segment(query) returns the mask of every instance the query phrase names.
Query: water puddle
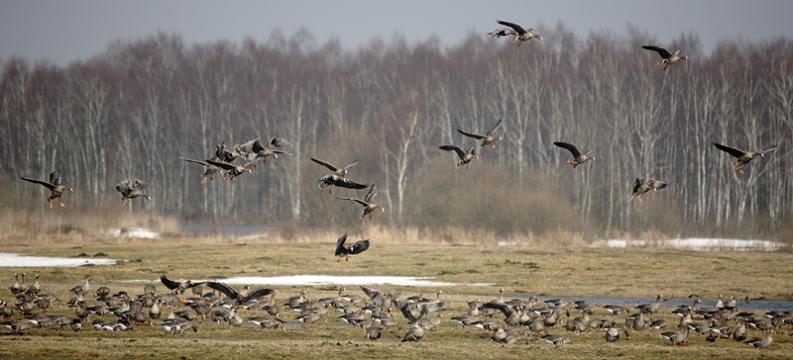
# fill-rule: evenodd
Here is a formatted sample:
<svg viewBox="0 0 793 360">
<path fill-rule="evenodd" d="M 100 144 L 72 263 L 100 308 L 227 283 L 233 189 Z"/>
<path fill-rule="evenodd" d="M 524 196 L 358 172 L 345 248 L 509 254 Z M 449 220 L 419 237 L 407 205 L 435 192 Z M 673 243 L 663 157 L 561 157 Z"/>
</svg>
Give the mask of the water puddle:
<svg viewBox="0 0 793 360">
<path fill-rule="evenodd" d="M 652 241 L 650 240 L 636 240 L 612 239 L 601 241 L 596 241 L 592 246 L 604 246 L 610 248 L 645 247 L 668 247 L 680 249 L 686 249 L 698 251 L 724 250 L 745 251 L 773 251 L 782 249 L 784 244 L 766 240 L 747 239 L 729 239 L 707 238 L 686 238 L 684 239 L 673 239 Z"/>
<path fill-rule="evenodd" d="M 154 239 L 159 237 L 159 233 L 155 232 L 142 228 L 135 228 L 131 229 L 112 229 L 109 231 L 111 236 L 118 237 L 138 238 L 147 239 Z"/>
<path fill-rule="evenodd" d="M 81 258 L 52 257 L 30 256 L 12 253 L 0 253 L 0 267 L 74 267 L 88 265 L 115 265 L 118 261 L 113 259 Z"/>
</svg>

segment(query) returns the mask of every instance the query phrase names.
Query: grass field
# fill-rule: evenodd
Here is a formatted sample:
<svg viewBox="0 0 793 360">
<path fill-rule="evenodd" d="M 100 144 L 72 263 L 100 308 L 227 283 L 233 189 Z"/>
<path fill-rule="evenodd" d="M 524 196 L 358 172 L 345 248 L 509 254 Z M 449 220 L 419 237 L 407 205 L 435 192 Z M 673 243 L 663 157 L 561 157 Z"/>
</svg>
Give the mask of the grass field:
<svg viewBox="0 0 793 360">
<path fill-rule="evenodd" d="M 116 259 L 134 260 L 119 265 L 70 268 L 40 268 L 43 290 L 68 300 L 67 290 L 86 277 L 115 291 L 124 289 L 133 294 L 142 293 L 143 285 L 116 282 L 133 279 L 156 280 L 161 273 L 177 279 L 198 278 L 315 274 L 342 275 L 394 275 L 432 277 L 440 281 L 494 284 L 486 287 L 459 286 L 443 288 L 443 298 L 450 306 L 439 315 L 446 320 L 420 343 L 398 343 L 408 326 L 400 314 L 395 316 L 400 328 L 390 328 L 379 342 L 369 342 L 360 328 L 348 327 L 331 313 L 327 321 L 308 329 L 262 330 L 246 324 L 239 328 L 203 323 L 199 332 L 166 337 L 158 326 L 139 326 L 128 332 L 112 332 L 33 329 L 19 336 L 0 329 L 0 358 L 209 358 L 389 358 L 393 359 L 444 358 L 500 359 L 533 357 L 546 358 L 756 358 L 789 358 L 793 352 L 790 325 L 778 331 L 770 349 L 757 350 L 731 340 L 708 344 L 701 335 L 692 334 L 687 347 L 672 347 L 654 330 L 632 333 L 631 339 L 611 344 L 604 342 L 602 330 L 581 334 L 566 333 L 559 325 L 550 332 L 565 334 L 573 343 L 556 349 L 528 336 L 517 344 L 503 345 L 490 342 L 490 332 L 460 327 L 447 319 L 466 312 L 465 302 L 478 296 L 483 302 L 497 297 L 499 287 L 505 289 L 505 294 L 569 296 L 627 296 L 654 297 L 658 292 L 667 297 L 683 298 L 694 292 L 710 299 L 719 295 L 793 301 L 793 254 L 781 252 L 690 252 L 656 249 L 551 248 L 450 245 L 382 243 L 375 242 L 369 251 L 344 264 L 334 262 L 332 237 L 321 242 L 274 243 L 216 238 L 169 238 L 153 240 L 84 238 L 61 237 L 32 240 L 4 239 L 2 251 L 45 256 L 74 256 L 81 252 L 92 254 L 101 251 Z M 0 268 L 0 298 L 13 302 L 8 288 L 15 272 L 24 271 L 31 273 L 36 269 Z M 310 296 L 321 297 L 334 295 L 335 286 L 320 286 L 310 290 Z M 401 288 L 403 296 L 422 293 L 429 298 L 435 288 Z M 612 319 L 622 325 L 625 316 L 611 316 L 598 306 L 593 318 Z M 280 299 L 296 294 L 302 287 L 278 287 Z M 663 318 L 673 324 L 674 318 L 667 309 L 652 318 Z M 49 313 L 74 314 L 63 305 Z M 346 291 L 364 296 L 357 287 L 348 286 Z M 257 315 L 246 311 L 244 317 Z M 373 286 L 387 290 L 391 286 Z"/>
</svg>

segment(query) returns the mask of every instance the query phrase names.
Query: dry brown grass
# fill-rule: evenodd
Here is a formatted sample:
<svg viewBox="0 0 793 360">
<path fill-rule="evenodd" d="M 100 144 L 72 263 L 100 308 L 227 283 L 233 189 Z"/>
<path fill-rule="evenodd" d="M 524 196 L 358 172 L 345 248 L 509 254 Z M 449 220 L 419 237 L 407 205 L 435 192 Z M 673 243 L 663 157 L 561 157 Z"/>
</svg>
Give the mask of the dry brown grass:
<svg viewBox="0 0 793 360">
<path fill-rule="evenodd" d="M 305 233 L 289 237 L 274 236 L 259 238 L 197 237 L 166 237 L 156 240 L 61 235 L 41 246 L 19 239 L 0 239 L 5 251 L 48 256 L 72 256 L 81 253 L 107 252 L 112 258 L 138 260 L 110 267 L 98 266 L 71 268 L 0 268 L 0 280 L 12 279 L 14 271 L 41 272 L 44 290 L 68 300 L 68 289 L 86 277 L 115 291 L 123 289 L 134 295 L 140 293 L 143 285 L 120 282 L 131 279 L 154 279 L 164 273 L 176 278 L 210 278 L 218 276 L 261 276 L 311 274 L 348 275 L 399 275 L 432 277 L 440 281 L 463 283 L 492 283 L 483 287 L 463 286 L 444 288 L 444 297 L 451 309 L 440 314 L 444 321 L 440 329 L 431 333 L 419 344 L 399 344 L 398 339 L 406 330 L 406 324 L 398 314 L 399 328 L 391 330 L 377 343 L 365 341 L 360 329 L 345 327 L 335 316 L 311 329 L 295 328 L 284 331 L 264 331 L 248 326 L 233 328 L 203 323 L 198 334 L 164 337 L 158 327 L 143 325 L 130 332 L 118 332 L 33 330 L 23 335 L 10 335 L 0 329 L 0 358 L 192 358 L 379 358 L 402 359 L 428 358 L 501 359 L 534 357 L 566 359 L 571 358 L 727 358 L 785 358 L 793 349 L 793 341 L 780 330 L 771 349 L 759 352 L 733 340 L 709 344 L 700 335 L 693 336 L 688 347 L 672 348 L 654 330 L 634 334 L 631 340 L 606 345 L 599 330 L 577 335 L 555 328 L 552 333 L 565 333 L 573 344 L 555 350 L 533 339 L 509 346 L 491 343 L 486 332 L 459 328 L 447 319 L 463 313 L 466 302 L 476 296 L 485 301 L 495 297 L 502 286 L 508 294 L 546 294 L 558 296 L 628 296 L 651 297 L 660 292 L 669 297 L 682 298 L 694 292 L 712 298 L 719 294 L 793 300 L 793 255 L 787 253 L 731 252 L 696 253 L 683 251 L 646 249 L 604 249 L 581 247 L 494 246 L 501 239 L 492 234 L 484 240 L 460 239 L 459 243 L 441 244 L 443 240 L 413 229 L 400 232 L 372 226 L 366 234 L 374 241 L 370 250 L 347 263 L 337 264 L 331 252 L 337 234 L 330 232 Z M 577 243 L 575 236 L 559 231 L 544 235 L 547 241 Z M 316 297 L 333 296 L 334 286 L 318 286 L 309 293 Z M 303 287 L 279 286 L 279 299 L 293 295 Z M 400 287 L 404 295 L 433 293 L 435 289 Z M 666 310 L 658 316 L 674 322 L 672 315 Z M 65 308 L 52 311 L 72 316 L 73 312 Z M 0 291 L 0 298 L 10 298 L 5 286 Z M 602 309 L 597 309 L 595 318 L 608 317 Z M 355 286 L 346 292 L 363 295 Z M 245 317 L 260 315 L 247 311 Z M 292 315 L 284 315 L 295 325 Z M 376 286 L 387 290 L 394 286 Z"/>
</svg>

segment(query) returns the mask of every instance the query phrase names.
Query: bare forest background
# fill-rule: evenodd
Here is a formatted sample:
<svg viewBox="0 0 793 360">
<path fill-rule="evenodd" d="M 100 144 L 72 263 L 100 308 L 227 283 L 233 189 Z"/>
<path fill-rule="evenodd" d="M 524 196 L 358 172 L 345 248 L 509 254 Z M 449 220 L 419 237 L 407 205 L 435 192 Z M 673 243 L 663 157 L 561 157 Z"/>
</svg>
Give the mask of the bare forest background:
<svg viewBox="0 0 793 360">
<path fill-rule="evenodd" d="M 379 200 L 387 212 L 375 214 L 375 223 L 424 229 L 459 227 L 509 234 L 564 230 L 598 236 L 654 230 L 671 235 L 775 236 L 792 217 L 793 181 L 789 146 L 793 124 L 793 44 L 787 38 L 759 43 L 723 42 L 710 54 L 703 54 L 696 36 L 685 34 L 667 44 L 632 28 L 623 36 L 598 32 L 581 39 L 561 25 L 541 31 L 545 41 L 525 43 L 521 48 L 474 33 L 457 45 L 447 46 L 434 37 L 414 45 L 398 37 L 385 41 L 377 38 L 358 50 L 344 50 L 336 40 L 318 45 L 305 30 L 289 36 L 274 32 L 268 41 L 218 42 L 187 46 L 178 35 L 160 34 L 139 40 L 114 42 L 103 54 L 63 67 L 16 58 L 0 59 L 0 177 L 4 177 L 0 198 L 1 207 L 28 214 L 69 211 L 101 212 L 124 216 L 114 185 L 126 178 L 140 178 L 149 184 L 153 200 L 130 211 L 175 216 L 189 222 L 246 223 L 300 227 L 355 226 L 360 208 L 319 192 L 316 181 L 326 170 L 308 161 L 311 155 L 338 164 L 361 160 L 350 174 L 353 180 L 380 186 Z M 221 140 L 228 145 L 275 136 L 286 138 L 290 152 L 229 183 L 219 178 L 203 187 L 198 183 L 202 167 L 179 161 L 178 156 L 207 159 Z M 495 150 L 485 149 L 469 170 L 455 170 L 455 155 L 438 150 L 439 144 L 475 145 L 455 131 L 459 128 L 482 132 L 500 119 L 508 140 Z M 43 178 L 56 169 L 76 191 L 66 195 L 68 209 L 46 209 L 44 189 L 16 180 L 19 175 Z M 751 150 L 779 144 L 778 152 L 752 162 L 745 176 L 737 176 L 728 168 L 734 159 L 710 146 L 713 141 Z M 691 60 L 672 67 L 666 76 L 655 67 L 658 56 L 639 47 L 651 43 L 682 50 Z M 628 201 L 633 179 L 650 176 L 670 183 L 669 188 L 650 195 L 645 203 Z M 551 144 L 560 139 L 594 152 L 596 160 L 573 171 L 563 163 L 571 154 Z M 342 188 L 333 195 L 355 193 Z"/>
</svg>

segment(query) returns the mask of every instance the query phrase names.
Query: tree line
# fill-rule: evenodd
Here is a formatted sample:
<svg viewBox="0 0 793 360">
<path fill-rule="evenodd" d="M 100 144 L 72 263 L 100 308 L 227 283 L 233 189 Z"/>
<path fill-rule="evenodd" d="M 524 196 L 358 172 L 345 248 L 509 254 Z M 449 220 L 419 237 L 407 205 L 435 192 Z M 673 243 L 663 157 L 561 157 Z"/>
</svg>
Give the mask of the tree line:
<svg viewBox="0 0 793 360">
<path fill-rule="evenodd" d="M 435 37 L 412 44 L 401 38 L 375 40 L 355 50 L 344 49 L 336 40 L 318 45 L 305 30 L 288 37 L 276 32 L 266 41 L 217 42 L 187 46 L 178 35 L 160 34 L 133 41 L 118 40 L 100 54 L 64 67 L 16 58 L 1 60 L 0 97 L 0 174 L 6 178 L 11 206 L 44 207 L 42 191 L 14 179 L 19 176 L 44 176 L 56 169 L 75 190 L 70 201 L 78 210 L 120 207 L 120 197 L 112 187 L 123 179 L 139 178 L 149 184 L 153 200 L 139 211 L 173 214 L 187 220 L 321 226 L 356 223 L 359 209 L 318 192 L 317 181 L 324 170 L 307 160 L 311 155 L 336 163 L 361 161 L 349 174 L 354 180 L 378 184 L 386 211 L 374 222 L 425 227 L 454 225 L 488 228 L 498 232 L 540 232 L 559 228 L 605 234 L 656 229 L 672 234 L 773 234 L 790 218 L 793 192 L 788 145 L 793 124 L 793 44 L 787 38 L 755 43 L 724 41 L 706 55 L 696 36 L 684 34 L 667 44 L 631 28 L 625 36 L 594 32 L 581 39 L 561 25 L 543 31 L 544 41 L 517 48 L 473 32 L 461 43 L 447 46 Z M 289 153 L 228 184 L 219 179 L 204 186 L 198 183 L 202 168 L 179 161 L 178 156 L 207 159 L 221 140 L 228 145 L 271 136 L 287 138 Z M 506 140 L 494 150 L 486 148 L 468 170 L 455 170 L 454 155 L 438 150 L 439 144 L 475 145 L 455 130 L 486 131 L 500 118 Z M 733 159 L 712 147 L 712 141 L 752 150 L 779 143 L 778 152 L 752 163 L 743 177 L 728 168 Z M 684 51 L 692 59 L 663 73 L 656 68 L 657 55 L 640 48 L 648 42 Z M 631 184 L 635 178 L 655 177 L 671 184 L 644 203 L 628 201 Z M 563 164 L 570 154 L 552 145 L 557 140 L 572 142 L 593 153 L 597 159 L 572 171 Z"/>
</svg>

